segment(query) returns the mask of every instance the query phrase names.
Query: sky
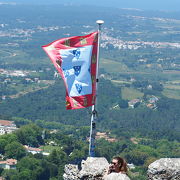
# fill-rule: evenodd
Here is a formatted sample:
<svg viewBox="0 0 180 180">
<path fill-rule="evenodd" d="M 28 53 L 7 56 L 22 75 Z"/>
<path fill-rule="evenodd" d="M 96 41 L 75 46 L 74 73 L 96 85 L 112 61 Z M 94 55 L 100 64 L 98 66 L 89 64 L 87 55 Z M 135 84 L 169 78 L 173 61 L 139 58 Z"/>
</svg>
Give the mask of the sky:
<svg viewBox="0 0 180 180">
<path fill-rule="evenodd" d="M 106 6 L 122 8 L 131 8 L 147 10 L 154 10 L 173 11 L 180 11 L 180 0 L 90 0 L 92 1 L 86 0 L 0 0 L 0 2 L 13 2 L 22 3 L 43 4 L 47 3 L 48 4 L 71 4 L 69 3 L 74 4 L 82 5 L 84 4 L 102 6 Z"/>
</svg>

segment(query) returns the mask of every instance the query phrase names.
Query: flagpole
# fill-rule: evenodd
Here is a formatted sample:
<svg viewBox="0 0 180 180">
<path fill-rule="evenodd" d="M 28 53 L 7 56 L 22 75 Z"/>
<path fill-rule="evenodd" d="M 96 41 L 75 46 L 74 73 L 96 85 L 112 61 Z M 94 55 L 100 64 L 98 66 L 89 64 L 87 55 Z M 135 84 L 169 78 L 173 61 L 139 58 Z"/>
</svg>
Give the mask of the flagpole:
<svg viewBox="0 0 180 180">
<path fill-rule="evenodd" d="M 89 147 L 89 156 L 91 157 L 95 157 L 95 142 L 96 128 L 97 112 L 96 108 L 97 104 L 97 97 L 98 81 L 99 59 L 100 43 L 101 29 L 101 25 L 105 22 L 102 20 L 97 20 L 96 22 L 98 25 L 98 47 L 97 56 L 96 73 L 96 99 L 95 103 L 92 107 L 91 122 L 90 134 Z"/>
</svg>

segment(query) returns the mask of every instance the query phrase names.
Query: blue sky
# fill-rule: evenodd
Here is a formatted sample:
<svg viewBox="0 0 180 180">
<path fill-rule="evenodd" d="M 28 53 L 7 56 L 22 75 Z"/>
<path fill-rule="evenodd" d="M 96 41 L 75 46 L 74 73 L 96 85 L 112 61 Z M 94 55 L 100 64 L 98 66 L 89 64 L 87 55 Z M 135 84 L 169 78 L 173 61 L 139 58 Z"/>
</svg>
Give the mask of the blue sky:
<svg viewBox="0 0 180 180">
<path fill-rule="evenodd" d="M 39 4 L 39 3 L 58 4 L 70 3 L 77 4 L 88 4 L 102 6 L 107 6 L 123 8 L 133 8 L 149 10 L 156 10 L 175 11 L 180 11 L 180 0 L 90 0 L 92 1 L 86 0 L 0 0 L 0 2 L 15 2 L 28 3 Z"/>
</svg>

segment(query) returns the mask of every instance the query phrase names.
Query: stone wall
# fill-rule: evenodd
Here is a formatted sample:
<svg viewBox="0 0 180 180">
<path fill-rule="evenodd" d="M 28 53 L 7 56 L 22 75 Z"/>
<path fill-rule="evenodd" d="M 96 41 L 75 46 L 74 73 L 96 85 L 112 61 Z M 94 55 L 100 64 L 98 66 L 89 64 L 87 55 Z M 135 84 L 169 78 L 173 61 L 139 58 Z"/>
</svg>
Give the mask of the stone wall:
<svg viewBox="0 0 180 180">
<path fill-rule="evenodd" d="M 147 175 L 149 180 L 180 180 L 180 158 L 163 158 L 156 161 L 149 165 Z"/>
<path fill-rule="evenodd" d="M 128 176 L 124 174 L 118 173 L 112 173 L 108 175 L 107 176 L 107 172 L 109 165 L 108 161 L 104 158 L 95 158 L 89 157 L 85 162 L 84 159 L 81 163 L 81 166 L 79 170 L 78 167 L 79 166 L 70 164 L 66 165 L 64 170 L 65 172 L 63 176 L 64 180 L 130 180 Z M 180 180 L 180 158 L 163 158 L 156 161 L 149 165 L 147 173 L 147 179 L 150 180 Z"/>
<path fill-rule="evenodd" d="M 66 165 L 64 170 L 65 172 L 63 176 L 64 180 L 129 180 L 129 178 L 124 174 L 116 173 L 112 173 L 109 175 L 107 175 L 107 170 L 108 172 L 109 165 L 108 161 L 104 158 L 93 158 L 88 157 L 86 161 L 82 161 L 81 164 L 81 169 L 79 170 L 77 165 L 71 165 L 73 164 Z"/>
</svg>

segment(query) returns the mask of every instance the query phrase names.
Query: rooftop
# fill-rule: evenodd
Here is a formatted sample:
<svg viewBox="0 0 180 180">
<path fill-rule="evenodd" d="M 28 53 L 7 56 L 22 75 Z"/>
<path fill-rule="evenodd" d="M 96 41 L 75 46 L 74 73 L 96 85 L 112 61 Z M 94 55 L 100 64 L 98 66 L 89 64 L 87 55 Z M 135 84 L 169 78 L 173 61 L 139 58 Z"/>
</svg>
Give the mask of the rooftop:
<svg viewBox="0 0 180 180">
<path fill-rule="evenodd" d="M 14 125 L 14 121 L 0 120 L 0 126 L 10 126 Z"/>
<path fill-rule="evenodd" d="M 1 164 L 13 165 L 17 164 L 17 160 L 15 159 L 8 159 L 5 161 L 0 161 L 0 165 Z"/>
</svg>

